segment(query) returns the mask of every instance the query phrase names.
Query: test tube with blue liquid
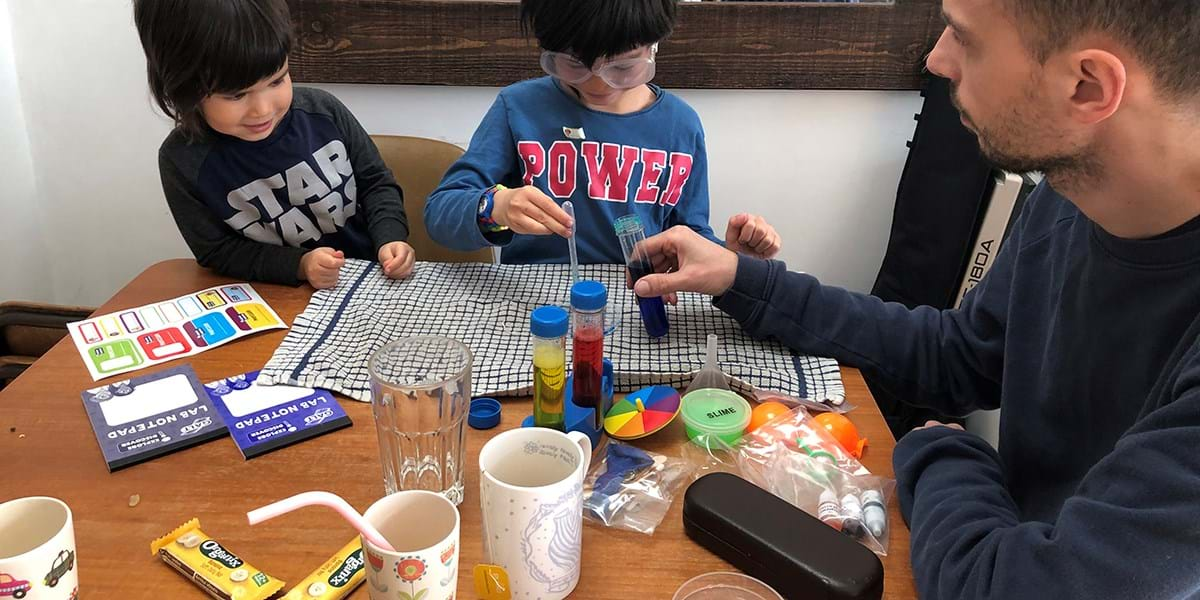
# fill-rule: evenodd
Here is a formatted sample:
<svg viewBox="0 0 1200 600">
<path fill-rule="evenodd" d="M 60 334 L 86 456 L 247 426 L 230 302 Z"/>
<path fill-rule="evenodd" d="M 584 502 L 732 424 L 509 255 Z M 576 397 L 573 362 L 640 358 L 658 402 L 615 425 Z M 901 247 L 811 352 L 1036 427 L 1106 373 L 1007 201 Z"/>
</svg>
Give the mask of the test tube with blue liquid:
<svg viewBox="0 0 1200 600">
<path fill-rule="evenodd" d="M 641 278 L 654 272 L 649 257 L 639 254 L 638 245 L 645 240 L 644 228 L 638 215 L 627 215 L 616 219 L 614 225 L 622 250 L 632 283 L 636 283 Z M 654 339 L 664 336 L 670 331 L 664 303 L 661 297 L 646 298 L 637 297 L 641 317 L 648 335 Z"/>
</svg>

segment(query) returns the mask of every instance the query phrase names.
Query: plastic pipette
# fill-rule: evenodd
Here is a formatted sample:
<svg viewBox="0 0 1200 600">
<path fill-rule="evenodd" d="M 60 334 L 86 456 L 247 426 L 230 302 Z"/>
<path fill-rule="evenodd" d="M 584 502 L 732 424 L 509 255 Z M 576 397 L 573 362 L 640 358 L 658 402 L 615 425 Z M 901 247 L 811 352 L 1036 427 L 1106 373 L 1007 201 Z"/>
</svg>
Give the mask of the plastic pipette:
<svg viewBox="0 0 1200 600">
<path fill-rule="evenodd" d="M 563 209 L 572 220 L 570 235 L 568 239 L 572 285 L 579 281 L 578 270 L 578 260 L 576 244 L 576 238 L 577 224 L 575 220 L 575 213 L 572 201 L 566 201 L 562 206 Z"/>
</svg>

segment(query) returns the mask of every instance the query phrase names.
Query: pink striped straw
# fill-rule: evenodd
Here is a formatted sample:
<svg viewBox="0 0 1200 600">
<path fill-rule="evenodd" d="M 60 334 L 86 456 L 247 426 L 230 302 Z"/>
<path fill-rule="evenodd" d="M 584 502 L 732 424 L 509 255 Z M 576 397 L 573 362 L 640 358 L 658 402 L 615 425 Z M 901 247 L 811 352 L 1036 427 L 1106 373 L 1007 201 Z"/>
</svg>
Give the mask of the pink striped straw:
<svg viewBox="0 0 1200 600">
<path fill-rule="evenodd" d="M 391 552 L 395 551 L 379 531 L 372 525 L 344 499 L 333 493 L 321 491 L 311 491 L 298 494 L 248 512 L 247 516 L 250 525 L 254 525 L 304 507 L 313 506 L 322 506 L 332 509 L 340 515 L 374 545 L 383 550 Z"/>
</svg>

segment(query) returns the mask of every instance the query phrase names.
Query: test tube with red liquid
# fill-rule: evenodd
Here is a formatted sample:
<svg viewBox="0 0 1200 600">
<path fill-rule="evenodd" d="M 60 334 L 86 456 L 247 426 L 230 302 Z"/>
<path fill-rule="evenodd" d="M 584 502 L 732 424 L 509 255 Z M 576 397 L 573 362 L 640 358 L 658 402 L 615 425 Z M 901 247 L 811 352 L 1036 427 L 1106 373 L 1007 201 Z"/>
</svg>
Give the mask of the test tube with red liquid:
<svg viewBox="0 0 1200 600">
<path fill-rule="evenodd" d="M 576 406 L 594 409 L 595 413 L 594 425 L 597 431 L 603 427 L 602 380 L 603 372 L 605 313 L 607 301 L 607 290 L 601 282 L 586 280 L 573 285 L 571 291 L 571 304 L 573 324 L 573 376 L 572 401 Z"/>
</svg>

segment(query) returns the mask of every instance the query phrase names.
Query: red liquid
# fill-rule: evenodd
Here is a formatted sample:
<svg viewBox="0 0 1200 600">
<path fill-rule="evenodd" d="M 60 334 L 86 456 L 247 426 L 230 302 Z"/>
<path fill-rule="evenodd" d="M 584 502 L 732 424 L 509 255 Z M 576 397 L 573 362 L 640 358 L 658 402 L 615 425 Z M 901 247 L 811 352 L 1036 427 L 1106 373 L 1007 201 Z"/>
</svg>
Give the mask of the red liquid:
<svg viewBox="0 0 1200 600">
<path fill-rule="evenodd" d="M 604 338 L 602 327 L 588 327 L 576 330 L 573 345 L 573 377 L 572 402 L 577 406 L 596 409 L 598 418 L 602 401 L 603 345 Z"/>
</svg>

